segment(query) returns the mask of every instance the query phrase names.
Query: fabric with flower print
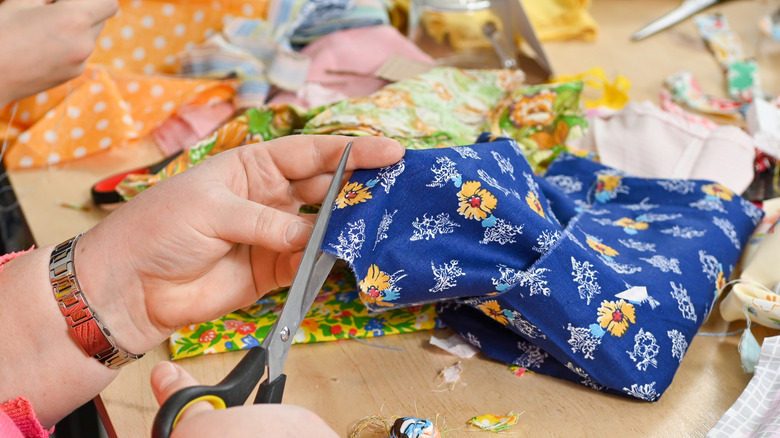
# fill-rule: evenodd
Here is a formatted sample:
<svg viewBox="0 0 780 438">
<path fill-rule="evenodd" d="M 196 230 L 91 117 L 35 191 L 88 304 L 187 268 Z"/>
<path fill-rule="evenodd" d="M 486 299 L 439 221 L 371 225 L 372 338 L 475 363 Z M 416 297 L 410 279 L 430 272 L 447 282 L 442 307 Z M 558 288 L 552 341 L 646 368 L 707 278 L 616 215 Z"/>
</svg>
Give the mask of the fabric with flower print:
<svg viewBox="0 0 780 438">
<path fill-rule="evenodd" d="M 327 279 L 322 291 L 303 320 L 293 339 L 294 344 L 331 341 L 348 338 L 368 338 L 438 328 L 443 327 L 432 304 L 392 310 L 378 315 L 369 315 L 355 288 L 355 280 L 347 266 L 338 262 Z M 213 354 L 250 348 L 259 345 L 269 332 L 285 302 L 287 291 L 283 290 L 263 298 L 253 306 L 229 314 L 217 320 L 189 326 L 175 332 L 169 339 L 170 358 L 175 360 L 207 354 Z"/>
<path fill-rule="evenodd" d="M 350 262 L 359 283 L 360 294 L 370 311 L 423 304 L 448 298 L 468 296 L 477 291 L 484 293 L 484 280 L 494 278 L 489 293 L 504 289 L 517 282 L 531 281 L 530 277 L 501 277 L 496 265 L 502 263 L 515 269 L 526 269 L 542 254 L 525 250 L 537 244 L 539 235 L 560 229 L 547 212 L 549 206 L 526 160 L 521 157 L 516 142 L 507 140 L 480 147 L 476 146 L 467 154 L 457 147 L 420 151 L 408 151 L 402 162 L 405 170 L 395 176 L 395 183 L 388 189 L 379 189 L 383 171 L 356 172 L 343 189 L 334 211 L 322 249 Z M 461 251 L 475 246 L 486 256 L 486 260 Z M 388 236 L 366 245 L 366 236 Z"/>
<path fill-rule="evenodd" d="M 488 112 L 502 99 L 521 84 L 524 77 L 523 72 L 507 70 L 466 70 L 449 67 L 438 67 L 419 76 L 391 84 L 368 96 L 346 99 L 329 107 L 305 125 L 303 134 L 381 135 L 398 140 L 408 148 L 419 149 L 460 145 L 468 143 L 480 133 Z"/>
<path fill-rule="evenodd" d="M 540 169 L 566 148 L 567 141 L 581 137 L 587 124 L 580 96 L 584 88 L 581 81 L 526 87 L 522 85 L 523 74 L 506 70 L 466 70 L 449 67 L 439 67 L 414 78 L 391 84 L 368 96 L 345 100 L 329 107 L 305 125 L 303 134 L 380 135 L 397 139 L 409 149 L 421 149 L 465 145 L 484 131 L 516 139 L 535 170 Z"/>
<path fill-rule="evenodd" d="M 657 400 L 669 386 L 691 340 L 711 310 L 725 279 L 732 272 L 743 248 L 761 216 L 761 211 L 723 186 L 709 181 L 637 178 L 586 159 L 562 153 L 542 176 L 536 176 L 514 140 L 483 135 L 480 143 L 463 147 L 408 151 L 403 160 L 403 172 L 396 172 L 390 190 L 377 189 L 383 170 L 355 171 L 349 183 L 372 187 L 367 201 L 334 210 L 322 250 L 337 254 L 345 247 L 369 310 L 377 311 L 436 301 L 440 318 L 490 357 L 537 372 L 564 378 L 603 391 L 650 401 Z M 370 244 L 364 244 L 367 236 L 382 235 Z M 361 224 L 362 234 L 351 231 L 356 224 Z"/>
<path fill-rule="evenodd" d="M 582 81 L 571 81 L 516 89 L 493 108 L 482 130 L 517 140 L 528 160 L 535 170 L 542 169 L 560 153 L 566 150 L 568 141 L 581 138 L 588 124 L 584 116 L 584 106 L 580 96 L 584 87 Z"/>
</svg>

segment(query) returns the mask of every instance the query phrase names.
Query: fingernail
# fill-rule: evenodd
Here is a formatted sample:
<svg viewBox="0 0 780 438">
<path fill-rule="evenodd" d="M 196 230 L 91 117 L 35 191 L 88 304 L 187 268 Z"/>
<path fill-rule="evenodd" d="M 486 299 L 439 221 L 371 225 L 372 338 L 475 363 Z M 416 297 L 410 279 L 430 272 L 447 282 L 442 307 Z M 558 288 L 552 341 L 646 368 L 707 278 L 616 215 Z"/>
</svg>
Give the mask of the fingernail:
<svg viewBox="0 0 780 438">
<path fill-rule="evenodd" d="M 175 365 L 170 362 L 162 362 L 157 365 L 158 370 L 157 371 L 159 377 L 160 375 L 159 385 L 161 390 L 165 390 L 173 384 L 180 378 L 179 371 Z"/>
<path fill-rule="evenodd" d="M 304 247 L 313 229 L 312 225 L 308 223 L 300 221 L 292 221 L 287 227 L 285 234 L 285 240 L 287 244 L 299 247 Z"/>
</svg>

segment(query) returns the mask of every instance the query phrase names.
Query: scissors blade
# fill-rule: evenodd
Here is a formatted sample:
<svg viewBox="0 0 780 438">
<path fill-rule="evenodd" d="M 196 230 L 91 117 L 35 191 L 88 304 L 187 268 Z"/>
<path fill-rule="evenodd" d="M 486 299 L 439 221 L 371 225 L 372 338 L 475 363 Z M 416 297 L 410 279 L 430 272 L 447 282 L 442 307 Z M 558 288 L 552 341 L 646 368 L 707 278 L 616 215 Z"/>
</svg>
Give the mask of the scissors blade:
<svg viewBox="0 0 780 438">
<path fill-rule="evenodd" d="M 268 350 L 268 381 L 272 382 L 282 374 L 282 370 L 295 334 L 303 319 L 321 288 L 336 259 L 332 256 L 324 253 L 320 256 L 320 250 L 337 195 L 340 189 L 340 183 L 345 170 L 348 157 L 352 146 L 351 141 L 346 147 L 323 202 L 304 252 L 300 265 L 288 293 L 287 299 L 279 317 L 266 338 L 263 342 L 263 346 Z"/>
<path fill-rule="evenodd" d="M 668 28 L 705 9 L 726 0 L 685 0 L 680 6 L 658 19 L 650 23 L 638 31 L 631 35 L 631 39 L 635 41 L 643 39 Z"/>
</svg>

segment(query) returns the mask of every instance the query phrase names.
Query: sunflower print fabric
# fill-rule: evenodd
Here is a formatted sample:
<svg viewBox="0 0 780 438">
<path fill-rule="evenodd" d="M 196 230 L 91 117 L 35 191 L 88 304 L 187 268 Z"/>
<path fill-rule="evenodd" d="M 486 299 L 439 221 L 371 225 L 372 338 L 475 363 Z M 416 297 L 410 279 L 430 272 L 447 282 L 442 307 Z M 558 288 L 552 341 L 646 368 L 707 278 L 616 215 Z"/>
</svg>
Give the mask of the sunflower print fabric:
<svg viewBox="0 0 780 438">
<path fill-rule="evenodd" d="M 439 328 L 443 327 L 432 304 L 395 310 L 376 315 L 369 315 L 355 288 L 355 280 L 348 267 L 341 263 L 337 263 L 293 338 L 293 343 L 311 343 L 353 338 L 369 338 Z M 231 313 L 213 321 L 187 326 L 175 332 L 169 339 L 170 358 L 175 360 L 209 354 L 248 349 L 259 345 L 269 333 L 284 305 L 288 292 L 286 288 L 277 293 L 264 297 L 252 306 Z"/>
<path fill-rule="evenodd" d="M 322 249 L 348 262 L 355 274 L 364 304 L 373 312 L 435 302 L 441 319 L 489 357 L 538 372 L 571 380 L 601 391 L 652 401 L 657 400 L 668 387 L 695 333 L 709 314 L 725 279 L 730 275 L 750 235 L 762 217 L 762 211 L 724 187 L 708 181 L 635 178 L 586 159 L 563 153 L 552 163 L 543 178 L 534 174 L 515 140 L 483 135 L 475 145 L 429 150 L 409 150 L 401 162 L 383 169 L 355 172 L 334 211 Z"/>
</svg>

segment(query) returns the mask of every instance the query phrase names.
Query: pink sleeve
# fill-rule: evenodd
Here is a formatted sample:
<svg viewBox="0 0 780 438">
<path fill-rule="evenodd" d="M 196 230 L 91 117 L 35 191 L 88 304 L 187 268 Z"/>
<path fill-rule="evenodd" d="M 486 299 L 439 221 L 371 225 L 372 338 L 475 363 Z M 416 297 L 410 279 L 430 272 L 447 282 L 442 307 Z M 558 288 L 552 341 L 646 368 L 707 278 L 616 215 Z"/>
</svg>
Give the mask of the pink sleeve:
<svg viewBox="0 0 780 438">
<path fill-rule="evenodd" d="M 0 404 L 0 438 L 48 438 L 50 433 L 53 433 L 53 428 L 48 431 L 40 424 L 37 418 L 30 402 L 22 396 L 16 399 Z M 2 269 L 2 265 L 8 261 L 34 250 L 31 248 L 26 251 L 16 252 L 0 256 L 0 272 Z"/>
<path fill-rule="evenodd" d="M 28 253 L 32 251 L 35 247 L 34 246 L 29 249 L 17 252 L 13 252 L 8 254 L 2 255 L 0 255 L 0 271 L 2 271 L 3 264 L 18 257 Z"/>
<path fill-rule="evenodd" d="M 37 418 L 30 402 L 23 397 L 0 404 L 0 438 L 47 438 L 55 429 L 47 430 L 39 423 Z"/>
</svg>

